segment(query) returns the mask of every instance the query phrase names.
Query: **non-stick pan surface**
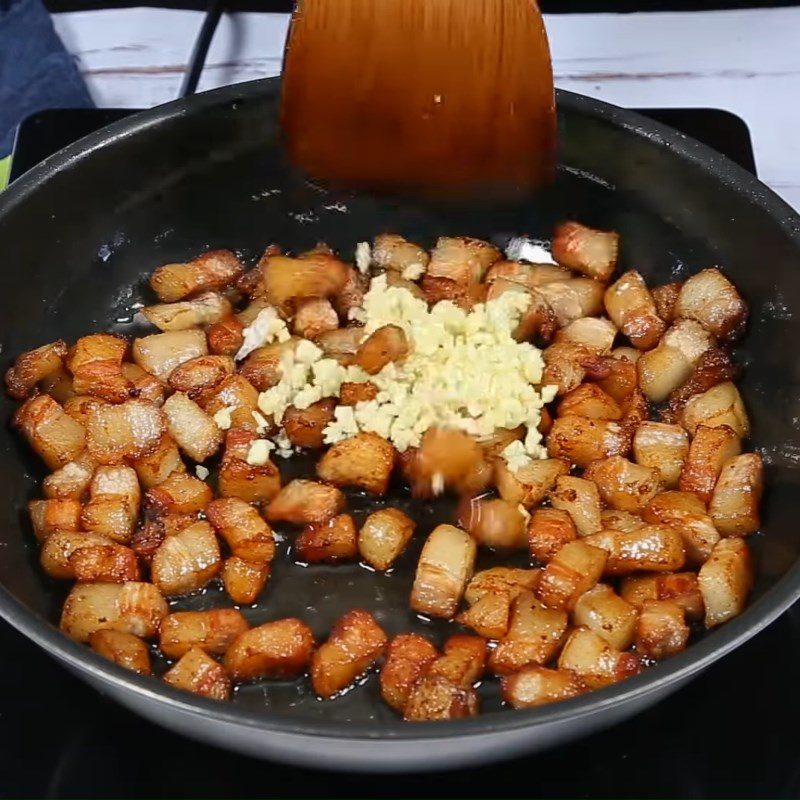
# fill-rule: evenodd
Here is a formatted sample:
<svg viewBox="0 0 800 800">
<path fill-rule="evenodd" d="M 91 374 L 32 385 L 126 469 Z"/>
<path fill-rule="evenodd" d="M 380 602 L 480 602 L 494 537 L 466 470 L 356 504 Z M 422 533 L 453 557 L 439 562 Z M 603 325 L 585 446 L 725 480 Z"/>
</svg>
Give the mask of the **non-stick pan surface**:
<svg viewBox="0 0 800 800">
<path fill-rule="evenodd" d="M 134 334 L 133 307 L 147 298 L 145 278 L 157 264 L 186 259 L 208 248 L 233 247 L 251 264 L 271 241 L 297 251 L 324 240 L 349 258 L 357 242 L 389 229 L 429 245 L 439 234 L 467 234 L 501 241 L 513 232 L 546 237 L 557 219 L 571 218 L 621 232 L 621 268 L 639 268 L 650 284 L 674 280 L 709 265 L 722 264 L 750 304 L 752 323 L 737 356 L 746 369 L 742 388 L 754 425 L 754 446 L 765 455 L 768 483 L 763 533 L 752 538 L 759 575 L 751 606 L 738 619 L 698 639 L 687 651 L 631 680 L 568 702 L 526 712 L 502 710 L 492 681 L 481 689 L 485 713 L 473 720 L 403 725 L 379 700 L 375 676 L 337 700 L 316 701 L 305 682 L 263 683 L 241 688 L 230 705 L 211 703 L 123 671 L 66 638 L 54 628 L 65 587 L 42 577 L 25 510 L 43 470 L 9 429 L 0 439 L 0 475 L 7 495 L 0 511 L 0 614 L 88 680 L 139 712 L 185 733 L 248 753 L 329 767 L 372 769 L 421 769 L 476 762 L 545 747 L 620 719 L 657 700 L 771 621 L 800 594 L 799 541 L 795 532 L 800 452 L 797 344 L 800 340 L 800 219 L 764 186 L 728 160 L 676 132 L 628 112 L 576 95 L 560 92 L 561 165 L 555 190 L 533 203 L 508 209 L 494 206 L 445 207 L 331 194 L 310 185 L 284 165 L 276 141 L 277 81 L 264 81 L 230 87 L 136 115 L 89 137 L 47 160 L 0 195 L 0 311 L 3 361 L 42 342 L 108 329 Z M 389 575 L 380 576 L 355 565 L 305 568 L 291 563 L 288 534 L 269 587 L 257 608 L 244 610 L 252 623 L 298 614 L 324 637 L 334 619 L 353 606 L 371 609 L 390 634 L 410 630 L 443 634 L 406 610 L 418 547 L 410 551 Z M 213 590 L 176 604 L 182 608 L 206 608 L 223 599 Z M 448 508 L 434 504 L 418 513 L 423 534 Z M 376 504 L 353 493 L 351 505 L 363 514 Z M 12 403 L 0 399 L 2 419 L 10 418 Z"/>
</svg>

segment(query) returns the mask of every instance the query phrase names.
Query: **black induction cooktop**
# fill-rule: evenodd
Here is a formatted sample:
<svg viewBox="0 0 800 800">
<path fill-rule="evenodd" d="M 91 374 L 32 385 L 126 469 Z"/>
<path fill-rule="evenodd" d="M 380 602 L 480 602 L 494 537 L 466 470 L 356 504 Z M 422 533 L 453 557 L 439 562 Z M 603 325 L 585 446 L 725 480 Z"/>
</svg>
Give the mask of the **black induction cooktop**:
<svg viewBox="0 0 800 800">
<path fill-rule="evenodd" d="M 262 797 L 285 798 L 324 797 L 484 797 L 678 797 L 800 798 L 800 748 L 795 737 L 800 708 L 797 674 L 800 667 L 800 607 L 793 608 L 761 634 L 713 666 L 680 692 L 626 723 L 550 752 L 478 769 L 418 775 L 382 776 L 343 775 L 288 767 L 249 759 L 186 740 L 144 721 L 84 685 L 10 627 L 0 621 L 0 797 Z M 45 111 L 35 115 L 21 125 L 12 163 L 12 178 L 73 140 L 130 112 L 106 109 Z M 754 172 L 755 168 L 750 138 L 745 122 L 726 112 L 713 109 L 646 109 L 642 112 L 704 141 Z"/>
</svg>

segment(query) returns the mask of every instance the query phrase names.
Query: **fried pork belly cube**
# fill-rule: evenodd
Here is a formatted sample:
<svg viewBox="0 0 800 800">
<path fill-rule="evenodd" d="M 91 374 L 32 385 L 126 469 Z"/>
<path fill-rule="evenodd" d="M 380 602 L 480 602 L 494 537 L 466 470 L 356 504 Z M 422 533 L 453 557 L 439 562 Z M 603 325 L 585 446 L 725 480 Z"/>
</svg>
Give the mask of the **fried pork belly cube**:
<svg viewBox="0 0 800 800">
<path fill-rule="evenodd" d="M 339 325 L 339 317 L 331 302 L 324 298 L 308 298 L 298 302 L 292 321 L 292 332 L 296 335 L 311 340 L 328 331 L 336 330 Z"/>
<path fill-rule="evenodd" d="M 430 677 L 443 677 L 450 681 L 454 684 L 465 688 L 473 685 L 483 677 L 486 668 L 487 652 L 486 641 L 481 637 L 469 635 L 458 634 L 448 638 L 443 647 L 443 654 L 434 660 L 428 668 L 426 675 Z"/>
<path fill-rule="evenodd" d="M 616 232 L 593 229 L 572 220 L 561 224 L 556 228 L 552 243 L 553 258 L 561 265 L 569 268 L 602 282 L 607 282 L 615 269 L 618 254 L 619 236 Z"/>
<path fill-rule="evenodd" d="M 142 308 L 141 313 L 149 322 L 162 331 L 176 331 L 202 327 L 218 322 L 232 313 L 232 307 L 230 302 L 224 295 L 214 292 L 207 292 L 190 299 L 173 303 L 158 304 Z"/>
<path fill-rule="evenodd" d="M 459 526 L 467 530 L 478 545 L 493 548 L 524 548 L 527 541 L 525 526 L 526 518 L 520 510 L 519 506 L 499 498 L 485 499 L 473 498 L 463 500 L 459 508 L 458 521 Z"/>
<path fill-rule="evenodd" d="M 531 462 L 515 471 L 511 471 L 504 459 L 498 459 L 494 466 L 494 477 L 498 492 L 503 499 L 514 505 L 522 504 L 526 509 L 531 509 L 540 504 L 559 478 L 569 473 L 569 462 L 555 457 Z"/>
<path fill-rule="evenodd" d="M 65 601 L 62 611 L 60 626 L 62 631 L 77 641 L 86 642 L 91 634 L 100 630 L 109 629 L 131 634 L 146 639 L 153 639 L 158 633 L 161 623 L 168 613 L 167 603 L 154 584 L 138 582 L 120 583 L 79 583 L 74 586 Z"/>
<path fill-rule="evenodd" d="M 699 587 L 702 595 L 705 611 L 705 627 L 710 628 L 722 624 L 742 612 L 754 581 L 753 565 L 749 549 L 744 539 L 737 537 L 730 537 L 718 542 L 708 560 L 700 569 L 698 576 Z"/>
<path fill-rule="evenodd" d="M 723 348 L 715 347 L 705 351 L 698 361 L 688 379 L 677 389 L 670 394 L 667 409 L 662 413 L 665 420 L 672 422 L 676 422 L 680 420 L 687 402 L 693 397 L 704 393 L 718 385 L 733 380 L 738 374 L 739 370 L 732 360 L 730 352 Z"/>
<path fill-rule="evenodd" d="M 585 471 L 584 477 L 596 483 L 603 501 L 614 509 L 636 513 L 640 513 L 660 490 L 660 474 L 657 469 L 642 466 L 629 461 L 621 456 L 613 456 L 608 458 L 592 462 Z"/>
<path fill-rule="evenodd" d="M 572 610 L 580 596 L 593 587 L 598 581 L 604 570 L 608 554 L 604 549 L 593 546 L 585 541 L 577 540 L 564 545 L 544 568 L 535 591 L 537 598 L 550 608 Z"/>
<path fill-rule="evenodd" d="M 186 611 L 169 614 L 163 621 L 160 630 L 159 648 L 168 659 L 178 659 L 191 649 L 196 647 L 211 655 L 223 655 L 234 640 L 249 629 L 247 621 L 240 611 L 233 609 L 214 609 L 206 611 Z"/>
<path fill-rule="evenodd" d="M 688 642 L 690 631 L 685 621 L 683 608 L 674 602 L 663 600 L 646 600 L 642 605 L 637 624 L 635 645 L 637 653 L 656 660 L 660 660 L 684 650 Z"/>
<path fill-rule="evenodd" d="M 23 435 L 35 452 L 39 455 L 50 470 L 56 470 L 77 459 L 83 451 L 86 444 L 86 432 L 83 426 L 66 413 L 62 407 L 48 395 L 39 395 L 26 400 L 15 412 L 12 423 Z"/>
<path fill-rule="evenodd" d="M 165 482 L 173 473 L 183 473 L 186 469 L 185 465 L 181 458 L 177 445 L 169 435 L 165 433 L 155 448 L 151 452 L 131 460 L 132 465 L 136 471 L 139 480 L 146 490 Z"/>
<path fill-rule="evenodd" d="M 546 668 L 538 666 L 529 666 L 515 674 L 503 677 L 501 681 L 501 693 L 504 701 L 514 708 L 530 708 L 575 697 L 586 690 L 585 685 L 575 674 L 567 670 Z"/>
<path fill-rule="evenodd" d="M 330 298 L 341 292 L 347 281 L 347 268 L 345 264 L 330 254 L 320 253 L 297 259 L 282 256 L 275 256 L 262 260 L 259 266 L 262 272 L 265 295 L 268 302 L 279 309 L 287 309 L 293 301 L 309 298 Z"/>
<path fill-rule="evenodd" d="M 503 451 L 508 445 L 515 441 L 520 441 L 524 438 L 526 431 L 525 426 L 519 426 L 513 429 L 499 428 L 489 435 L 476 437 L 476 441 L 480 444 L 486 459 L 491 460 L 500 458 Z"/>
<path fill-rule="evenodd" d="M 369 374 L 374 375 L 378 373 L 388 364 L 404 359 L 408 353 L 409 349 L 407 338 L 402 328 L 394 325 L 386 325 L 376 330 L 361 343 L 355 355 L 355 364 Z"/>
<path fill-rule="evenodd" d="M 491 265 L 501 258 L 501 252 L 489 243 L 477 239 L 465 237 L 440 237 L 431 255 L 427 268 L 427 275 L 436 278 L 446 278 L 461 284 L 480 283 Z"/>
<path fill-rule="evenodd" d="M 554 422 L 547 440 L 547 449 L 550 457 L 563 459 L 582 467 L 588 467 L 592 462 L 610 457 L 621 458 L 630 451 L 631 437 L 627 429 L 618 423 L 609 420 L 595 419 L 570 415 L 557 418 Z"/>
<path fill-rule="evenodd" d="M 463 283 L 444 277 L 435 277 L 428 274 L 423 275 L 419 286 L 401 278 L 396 273 L 391 272 L 387 274 L 387 284 L 405 288 L 417 297 L 417 291 L 422 292 L 422 298 L 432 307 L 443 301 L 450 301 L 459 308 L 469 313 L 475 305 L 485 302 L 495 285 L 489 286 L 483 283 Z M 416 290 L 412 292 L 411 286 Z"/>
<path fill-rule="evenodd" d="M 681 534 L 673 528 L 665 525 L 649 525 L 634 531 L 626 532 L 605 530 L 585 538 L 583 542 L 606 551 L 607 557 L 603 575 L 624 575 L 639 571 L 669 572 L 681 569 L 686 561 L 684 544 Z"/>
<path fill-rule="evenodd" d="M 589 419 L 617 421 L 623 417 L 623 412 L 616 400 L 603 391 L 601 387 L 593 383 L 585 383 L 572 390 L 563 396 L 557 407 L 558 417 L 575 416 Z"/>
<path fill-rule="evenodd" d="M 543 665 L 551 661 L 557 654 L 566 637 L 569 624 L 568 613 L 563 610 L 547 608 L 530 592 L 523 592 L 513 601 L 510 622 L 507 634 L 492 652 L 489 661 L 489 667 L 495 675 L 510 675 L 531 664 Z"/>
<path fill-rule="evenodd" d="M 420 635 L 411 633 L 395 636 L 389 643 L 386 653 L 386 659 L 380 673 L 380 689 L 383 700 L 396 711 L 402 712 L 414 685 L 422 678 L 430 665 L 438 656 L 437 650 L 429 640 Z"/>
<path fill-rule="evenodd" d="M 590 480 L 564 474 L 558 478 L 550 494 L 550 500 L 554 509 L 566 511 L 572 519 L 578 534 L 583 537 L 599 531 L 601 527 L 601 507 L 599 491 L 596 484 Z"/>
<path fill-rule="evenodd" d="M 146 643 L 139 638 L 131 634 L 113 630 L 99 630 L 91 634 L 88 638 L 88 643 L 94 651 L 105 658 L 122 667 L 142 675 L 152 675 L 149 649 Z"/>
<path fill-rule="evenodd" d="M 177 533 L 167 537 L 155 553 L 151 565 L 151 575 L 153 583 L 165 596 L 174 597 L 190 594 L 202 588 L 216 576 L 221 567 L 221 556 L 218 542 L 211 525 L 205 521 L 198 521 Z"/>
<path fill-rule="evenodd" d="M 357 533 L 353 518 L 346 513 L 335 517 L 328 522 L 308 525 L 294 541 L 293 550 L 298 560 L 305 563 L 318 563 L 322 562 L 335 563 L 343 561 L 354 560 L 358 554 Z"/>
<path fill-rule="evenodd" d="M 373 382 L 368 381 L 363 383 L 357 382 L 345 382 L 341 384 L 339 395 L 339 404 L 346 406 L 354 406 L 361 402 L 367 402 L 376 398 L 378 394 L 378 389 Z"/>
<path fill-rule="evenodd" d="M 175 302 L 198 292 L 222 289 L 233 284 L 244 272 L 243 268 L 236 256 L 228 250 L 217 250 L 208 252 L 186 263 L 167 264 L 157 268 L 150 277 L 150 284 L 161 301 L 168 303 Z"/>
<path fill-rule="evenodd" d="M 172 371 L 169 378 L 169 385 L 174 391 L 186 394 L 193 400 L 202 399 L 208 392 L 216 387 L 227 377 L 233 374 L 235 370 L 235 363 L 232 357 L 227 355 L 203 355 L 186 361 Z"/>
<path fill-rule="evenodd" d="M 275 542 L 271 528 L 254 507 L 237 498 L 222 498 L 210 502 L 205 510 L 206 517 L 218 533 L 227 543 L 233 555 L 254 562 L 271 562 L 275 554 Z"/>
<path fill-rule="evenodd" d="M 704 605 L 697 574 L 690 572 L 668 573 L 624 577 L 620 583 L 620 596 L 640 610 L 646 600 L 668 600 L 677 604 L 683 609 L 686 619 L 698 621 L 704 617 Z"/>
<path fill-rule="evenodd" d="M 726 425 L 711 427 L 699 425 L 696 430 L 684 465 L 680 477 L 680 491 L 696 494 L 705 504 L 709 502 L 723 466 L 728 460 L 741 453 L 741 441 L 735 431 Z"/>
<path fill-rule="evenodd" d="M 476 543 L 465 531 L 450 525 L 439 525 L 430 534 L 423 547 L 417 567 L 410 602 L 411 608 L 416 612 L 434 617 L 451 618 L 455 615 L 468 581 L 472 577 L 476 553 Z"/>
<path fill-rule="evenodd" d="M 580 343 L 562 340 L 552 344 L 544 350 L 542 356 L 545 363 L 541 384 L 558 386 L 558 394 L 563 395 L 577 388 L 588 375 L 600 377 L 608 375 L 607 360 Z"/>
<path fill-rule="evenodd" d="M 415 522 L 397 508 L 381 508 L 368 516 L 358 533 L 357 546 L 362 559 L 376 570 L 385 571 L 390 568 L 405 549 L 413 534 L 416 526 Z"/>
<path fill-rule="evenodd" d="M 132 350 L 133 360 L 143 369 L 163 382 L 167 383 L 173 371 L 184 363 L 200 356 L 208 355 L 206 336 L 202 330 L 193 329 L 167 332 L 138 338 L 133 341 Z"/>
<path fill-rule="evenodd" d="M 598 688 L 617 682 L 640 672 L 642 667 L 639 657 L 633 653 L 617 651 L 604 639 L 596 633 L 585 628 L 579 627 L 572 632 L 562 650 L 558 660 L 558 669 L 567 670 L 575 674 L 590 688 Z"/>
<path fill-rule="evenodd" d="M 677 486 L 690 451 L 689 439 L 683 428 L 678 425 L 644 420 L 637 428 L 633 438 L 633 452 L 635 460 L 639 465 L 657 470 L 660 476 L 660 481 L 666 488 L 673 488 Z"/>
<path fill-rule="evenodd" d="M 565 341 L 583 345 L 593 352 L 604 355 L 610 352 L 617 334 L 617 327 L 609 319 L 594 317 L 582 317 L 574 320 L 557 332 L 555 338 L 556 342 Z"/>
<path fill-rule="evenodd" d="M 717 385 L 703 393 L 692 396 L 686 403 L 680 418 L 681 423 L 691 435 L 695 435 L 699 425 L 714 427 L 727 424 L 740 438 L 747 438 L 750 428 L 748 416 L 741 396 L 736 386 L 731 382 L 724 382 Z"/>
<path fill-rule="evenodd" d="M 235 556 L 233 556 L 225 560 L 220 576 L 225 590 L 233 602 L 238 605 L 249 605 L 254 604 L 265 587 L 270 573 L 270 565 L 262 562 L 250 562 Z"/>
<path fill-rule="evenodd" d="M 124 403 L 116 405 L 105 404 L 96 406 L 89 410 L 86 428 L 86 445 L 91 456 L 100 464 L 118 464 L 124 459 L 135 460 L 157 450 L 167 429 L 166 418 L 161 409 L 144 400 L 129 400 Z"/>
<path fill-rule="evenodd" d="M 357 487 L 379 496 L 384 495 L 387 490 L 395 458 L 395 449 L 388 441 L 374 433 L 364 432 L 332 445 L 319 461 L 316 470 L 319 478 L 340 487 Z"/>
<path fill-rule="evenodd" d="M 232 427 L 226 434 L 224 451 L 218 474 L 218 490 L 221 497 L 235 497 L 250 503 L 272 500 L 281 490 L 281 477 L 277 466 L 270 460 L 263 464 L 251 465 L 247 460 L 252 444 L 258 439 L 257 435 L 248 429 Z"/>
<path fill-rule="evenodd" d="M 345 324 L 351 320 L 355 310 L 362 307 L 364 296 L 368 288 L 368 282 L 366 276 L 362 274 L 356 269 L 348 265 L 346 269 L 347 278 L 342 288 L 332 299 L 333 306 L 340 320 Z"/>
<path fill-rule="evenodd" d="M 638 612 L 637 607 L 621 597 L 608 584 L 598 584 L 580 597 L 575 606 L 573 617 L 575 624 L 593 631 L 604 639 L 617 650 L 627 650 L 633 643 L 636 635 Z"/>
<path fill-rule="evenodd" d="M 152 518 L 146 520 L 143 525 L 134 532 L 130 545 L 141 562 L 149 566 L 155 553 L 167 537 L 182 530 L 197 521 L 197 516 L 193 514 L 169 514 Z"/>
<path fill-rule="evenodd" d="M 593 379 L 601 389 L 621 404 L 633 395 L 638 389 L 638 378 L 637 365 L 641 351 L 635 351 L 636 358 L 621 348 L 616 348 L 609 357 L 602 360 L 597 366 L 598 377 Z"/>
<path fill-rule="evenodd" d="M 157 406 L 163 405 L 167 389 L 159 379 L 147 372 L 138 365 L 132 362 L 123 362 L 121 366 L 122 376 L 131 386 L 131 396 L 147 401 Z"/>
<path fill-rule="evenodd" d="M 310 675 L 313 688 L 316 694 L 323 698 L 331 698 L 349 686 L 379 660 L 385 651 L 388 640 L 387 636 L 370 613 L 359 608 L 348 612 L 337 621 L 332 629 L 328 640 L 315 651 L 311 659 Z"/>
<path fill-rule="evenodd" d="M 301 410 L 291 406 L 285 411 L 282 421 L 282 425 L 287 436 L 294 447 L 310 449 L 321 449 L 324 445 L 323 431 L 333 421 L 336 402 L 333 398 L 325 398 Z"/>
<path fill-rule="evenodd" d="M 656 307 L 656 311 L 659 317 L 667 324 L 671 324 L 676 319 L 675 309 L 682 285 L 680 282 L 675 282 L 655 287 L 651 291 Z"/>
<path fill-rule="evenodd" d="M 601 312 L 604 287 L 600 282 L 587 278 L 571 278 L 565 281 L 545 283 L 537 287 L 535 291 L 544 297 L 554 313 L 558 326 L 562 328 L 577 319 L 592 316 L 598 316 Z"/>
<path fill-rule="evenodd" d="M 645 526 L 644 520 L 639 516 L 629 512 L 612 509 L 606 509 L 601 512 L 600 518 L 601 520 L 601 529 L 606 530 L 616 530 L 626 532 L 637 530 Z"/>
<path fill-rule="evenodd" d="M 498 280 L 507 280 L 531 288 L 535 288 L 543 284 L 553 282 L 564 282 L 572 277 L 571 271 L 554 264 L 534 264 L 515 261 L 502 260 L 494 263 L 487 272 L 484 279 L 487 284 Z"/>
<path fill-rule="evenodd" d="M 43 482 L 43 493 L 46 499 L 63 500 L 80 500 L 86 495 L 94 470 L 94 465 L 90 459 L 85 460 L 81 460 L 69 462 L 46 477 Z"/>
<path fill-rule="evenodd" d="M 213 500 L 213 491 L 205 482 L 194 476 L 180 472 L 175 472 L 160 484 L 148 490 L 145 496 L 145 507 L 157 514 L 193 514 L 205 510 L 207 505 Z"/>
<path fill-rule="evenodd" d="M 51 534 L 57 531 L 80 531 L 80 519 L 83 506 L 78 499 L 66 498 L 56 498 L 58 499 L 34 500 L 28 502 L 28 511 L 36 538 L 41 542 L 45 541 Z"/>
<path fill-rule="evenodd" d="M 658 315 L 654 300 L 641 274 L 635 271 L 628 271 L 606 290 L 604 300 L 606 310 L 613 322 L 637 349 L 649 350 L 655 347 L 665 330 L 665 323 Z"/>
<path fill-rule="evenodd" d="M 286 618 L 264 624 L 243 633 L 229 646 L 224 659 L 225 666 L 234 681 L 249 681 L 260 678 L 281 679 L 292 679 L 305 672 L 310 662 L 315 639 L 308 626 L 297 618 Z"/>
<path fill-rule="evenodd" d="M 132 468 L 124 466 L 100 466 L 95 471 L 90 486 L 90 499 L 83 509 L 81 520 L 83 529 L 97 533 L 122 543 L 129 542 L 133 534 L 141 502 L 141 491 L 136 473 Z"/>
<path fill-rule="evenodd" d="M 651 402 L 661 402 L 688 379 L 703 353 L 715 346 L 714 337 L 694 320 L 679 319 L 666 331 L 656 347 L 641 356 L 636 365 L 639 379 L 639 386 Z"/>
<path fill-rule="evenodd" d="M 5 372 L 5 383 L 8 394 L 16 400 L 23 400 L 29 397 L 39 382 L 63 368 L 65 358 L 67 354 L 67 345 L 62 339 L 26 352 L 17 357 L 13 366 Z"/>
<path fill-rule="evenodd" d="M 49 394 L 53 399 L 62 404 L 66 402 L 70 397 L 74 396 L 74 390 L 72 376 L 63 366 L 58 366 L 56 369 L 49 373 L 39 382 L 39 386 L 42 392 Z"/>
<path fill-rule="evenodd" d="M 734 285 L 716 268 L 703 270 L 689 278 L 682 286 L 675 307 L 675 314 L 680 317 L 694 319 L 720 340 L 730 341 L 739 337 L 744 329 L 748 314 L 747 307 Z"/>
<path fill-rule="evenodd" d="M 216 700 L 228 700 L 231 692 L 231 682 L 225 668 L 200 648 L 192 648 L 183 655 L 162 677 L 165 682 L 176 688 Z"/>
<path fill-rule="evenodd" d="M 222 444 L 223 434 L 211 418 L 199 405 L 184 394 L 176 392 L 167 399 L 163 407 L 169 433 L 182 451 L 195 461 L 202 462 L 214 455 Z"/>
<path fill-rule="evenodd" d="M 213 354 L 233 356 L 240 350 L 244 341 L 244 323 L 234 315 L 230 315 L 211 325 L 206 332 L 209 351 Z"/>
<path fill-rule="evenodd" d="M 666 524 L 676 529 L 683 538 L 688 564 L 701 564 L 707 559 L 720 536 L 711 518 L 706 512 L 705 504 L 697 495 L 683 492 L 670 491 L 657 494 L 644 510 L 643 517 L 646 522 L 656 524 Z"/>
<path fill-rule="evenodd" d="M 723 536 L 745 536 L 758 530 L 760 526 L 759 508 L 763 490 L 763 461 L 758 453 L 746 453 L 727 460 L 720 473 L 709 504 L 709 513 L 716 527 Z"/>
<path fill-rule="evenodd" d="M 63 409 L 69 416 L 86 428 L 88 424 L 90 416 L 96 409 L 110 405 L 107 401 L 88 395 L 73 395 L 64 402 Z"/>
<path fill-rule="evenodd" d="M 99 397 L 110 402 L 123 402 L 133 395 L 133 386 L 122 373 L 122 362 L 128 347 L 127 341 L 121 337 L 110 334 L 93 334 L 79 339 L 69 351 L 66 360 L 66 366 L 73 376 L 73 390 L 80 395 L 85 394 Z"/>
<path fill-rule="evenodd" d="M 299 340 L 294 338 L 284 342 L 274 342 L 253 350 L 239 366 L 239 372 L 244 377 L 259 391 L 265 391 L 279 383 L 283 375 L 282 360 L 284 356 L 295 351 Z"/>
<path fill-rule="evenodd" d="M 107 543 L 78 548 L 72 554 L 69 559 L 70 566 L 74 573 L 75 579 L 81 582 L 104 582 L 121 583 L 140 580 L 141 575 L 138 561 L 135 553 L 129 548 L 116 543 Z"/>
<path fill-rule="evenodd" d="M 331 358 L 337 361 L 341 366 L 349 366 L 354 364 L 357 351 L 365 338 L 364 328 L 359 327 L 345 327 L 323 334 L 317 338 L 315 344 L 321 348 L 326 358 Z"/>
<path fill-rule="evenodd" d="M 112 544 L 112 540 L 98 534 L 81 531 L 58 530 L 50 534 L 43 542 L 39 558 L 43 571 L 52 578 L 61 579 L 75 579 L 75 572 L 74 567 L 70 559 L 81 548 L 95 547 Z"/>
<path fill-rule="evenodd" d="M 213 418 L 219 411 L 226 411 L 230 418 L 231 427 L 242 427 L 257 430 L 259 426 L 253 413 L 258 411 L 258 393 L 244 376 L 238 374 L 227 377 L 203 397 L 201 406 L 207 415 Z"/>
<path fill-rule="evenodd" d="M 424 273 L 430 260 L 429 254 L 421 247 L 396 234 L 383 233 L 375 237 L 372 249 L 372 264 L 379 269 L 395 271 L 407 279 L 416 280 Z"/>
<path fill-rule="evenodd" d="M 271 522 L 285 522 L 301 525 L 325 523 L 345 509 L 345 498 L 339 488 L 315 481 L 298 479 L 290 482 L 271 500 L 266 512 L 266 517 Z"/>
<path fill-rule="evenodd" d="M 563 545 L 578 538 L 575 525 L 567 511 L 555 508 L 542 508 L 534 511 L 528 523 L 527 531 L 529 550 L 532 558 L 545 563 L 552 559 Z"/>
<path fill-rule="evenodd" d="M 472 687 L 461 687 L 440 676 L 426 676 L 416 683 L 410 693 L 403 711 L 404 720 L 412 721 L 455 719 L 477 715 L 479 703 L 477 694 Z"/>
<path fill-rule="evenodd" d="M 492 639 L 500 639 L 506 635 L 510 621 L 511 603 L 522 593 L 534 589 L 538 583 L 541 570 L 527 570 L 503 567 L 496 567 L 476 573 L 467 585 L 464 596 L 470 607 L 456 618 L 458 622 L 471 628 L 481 636 Z"/>
</svg>

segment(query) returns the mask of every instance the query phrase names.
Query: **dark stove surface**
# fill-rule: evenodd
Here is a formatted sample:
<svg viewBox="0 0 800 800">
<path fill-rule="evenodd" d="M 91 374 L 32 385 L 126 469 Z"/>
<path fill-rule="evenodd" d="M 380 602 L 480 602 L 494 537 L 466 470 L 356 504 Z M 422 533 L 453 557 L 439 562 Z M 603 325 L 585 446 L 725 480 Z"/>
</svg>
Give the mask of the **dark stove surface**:
<svg viewBox="0 0 800 800">
<path fill-rule="evenodd" d="M 796 672 L 800 657 L 800 608 L 796 607 L 743 647 L 716 664 L 680 692 L 624 724 L 550 752 L 478 769 L 425 775 L 387 776 L 342 775 L 280 766 L 237 756 L 178 737 L 137 717 L 84 685 L 10 627 L 0 622 L 0 797 L 371 797 L 681 797 L 800 797 L 800 749 L 794 736 L 800 709 Z M 53 151 L 126 113 L 120 110 L 42 112 L 23 124 L 15 150 L 13 175 L 17 176 Z M 644 110 L 647 114 L 703 140 L 749 169 L 755 169 L 747 125 L 731 114 L 712 109 Z"/>
</svg>

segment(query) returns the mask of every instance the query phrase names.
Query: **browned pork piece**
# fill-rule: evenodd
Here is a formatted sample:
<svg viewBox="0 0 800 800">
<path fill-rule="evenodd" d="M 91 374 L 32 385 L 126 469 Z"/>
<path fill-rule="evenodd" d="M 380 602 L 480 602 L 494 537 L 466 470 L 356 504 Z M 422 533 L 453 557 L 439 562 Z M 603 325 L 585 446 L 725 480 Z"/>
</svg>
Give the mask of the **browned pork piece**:
<svg viewBox="0 0 800 800">
<path fill-rule="evenodd" d="M 388 639 L 386 635 L 370 613 L 357 609 L 349 612 L 338 620 L 331 631 L 329 638 L 312 656 L 310 673 L 313 688 L 317 695 L 324 698 L 330 698 L 349 686 L 361 675 L 369 669 L 384 653 Z"/>
</svg>

